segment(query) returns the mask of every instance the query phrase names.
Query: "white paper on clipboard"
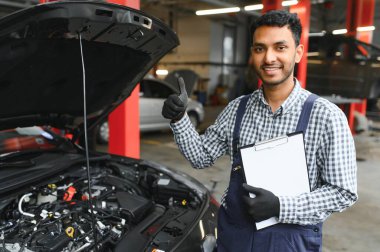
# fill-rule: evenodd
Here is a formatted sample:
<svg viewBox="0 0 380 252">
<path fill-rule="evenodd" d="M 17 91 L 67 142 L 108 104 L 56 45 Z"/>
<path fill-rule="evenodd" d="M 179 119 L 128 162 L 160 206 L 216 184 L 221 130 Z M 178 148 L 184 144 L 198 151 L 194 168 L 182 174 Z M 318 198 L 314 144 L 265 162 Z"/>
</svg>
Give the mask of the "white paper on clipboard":
<svg viewBox="0 0 380 252">
<path fill-rule="evenodd" d="M 306 160 L 304 146 L 303 134 L 301 132 L 272 139 L 267 141 L 261 142 L 251 146 L 241 147 L 240 150 L 246 181 L 248 185 L 269 190 L 277 196 L 296 196 L 310 191 L 307 165 Z M 271 218 L 255 224 L 258 230 L 278 223 L 278 218 Z"/>
</svg>

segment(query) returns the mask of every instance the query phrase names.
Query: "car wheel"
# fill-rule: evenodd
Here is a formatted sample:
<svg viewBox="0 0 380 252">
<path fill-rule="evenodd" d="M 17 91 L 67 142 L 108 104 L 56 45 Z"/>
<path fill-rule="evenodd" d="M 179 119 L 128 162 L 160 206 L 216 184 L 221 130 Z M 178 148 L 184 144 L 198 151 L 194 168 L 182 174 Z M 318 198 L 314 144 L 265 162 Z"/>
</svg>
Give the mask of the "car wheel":
<svg viewBox="0 0 380 252">
<path fill-rule="evenodd" d="M 98 131 L 97 138 L 97 139 L 100 144 L 107 144 L 109 140 L 109 131 L 108 122 L 106 121 L 100 124 Z"/>
<path fill-rule="evenodd" d="M 189 112 L 191 113 L 188 113 L 189 118 L 193 126 L 197 129 L 197 128 L 199 125 L 199 120 L 197 114 L 193 112 Z"/>
</svg>

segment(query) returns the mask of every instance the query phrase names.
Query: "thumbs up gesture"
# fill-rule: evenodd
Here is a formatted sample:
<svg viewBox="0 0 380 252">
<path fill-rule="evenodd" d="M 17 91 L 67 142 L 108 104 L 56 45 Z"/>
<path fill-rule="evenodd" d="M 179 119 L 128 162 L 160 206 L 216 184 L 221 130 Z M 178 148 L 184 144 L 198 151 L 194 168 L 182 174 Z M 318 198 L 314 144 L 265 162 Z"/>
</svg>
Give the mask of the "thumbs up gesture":
<svg viewBox="0 0 380 252">
<path fill-rule="evenodd" d="M 188 102 L 188 96 L 186 90 L 184 81 L 182 77 L 177 78 L 180 94 L 173 94 L 168 97 L 165 101 L 162 110 L 162 114 L 164 118 L 171 119 L 171 120 L 176 121 L 180 120 L 183 116 L 185 114 Z"/>
</svg>

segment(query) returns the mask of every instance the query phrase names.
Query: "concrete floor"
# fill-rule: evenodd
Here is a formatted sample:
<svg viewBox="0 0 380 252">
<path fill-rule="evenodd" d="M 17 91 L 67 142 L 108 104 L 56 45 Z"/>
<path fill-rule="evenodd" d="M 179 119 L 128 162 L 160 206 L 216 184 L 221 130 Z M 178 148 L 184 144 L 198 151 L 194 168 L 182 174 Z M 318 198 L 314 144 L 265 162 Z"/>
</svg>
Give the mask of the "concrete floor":
<svg viewBox="0 0 380 252">
<path fill-rule="evenodd" d="M 358 252 L 371 252 L 380 251 L 380 138 L 380 131 L 371 131 L 355 136 L 355 142 L 357 150 L 358 170 L 358 184 L 359 200 L 353 207 L 342 213 L 335 213 L 324 223 L 323 244 L 323 251 L 328 252 L 339 252 L 343 251 Z M 213 181 L 218 181 L 213 193 L 214 197 L 219 201 L 223 192 L 228 185 L 230 164 L 229 157 L 225 156 L 220 158 L 213 166 L 206 169 L 198 170 L 193 169 L 186 160 L 182 157 L 173 141 L 171 131 L 166 132 L 150 133 L 141 134 L 141 158 L 144 159 L 157 162 L 177 170 L 188 174 L 196 178 L 209 188 L 212 188 Z M 213 121 L 221 108 L 215 107 L 210 108 L 206 108 L 207 119 L 200 127 L 204 128 Z"/>
</svg>

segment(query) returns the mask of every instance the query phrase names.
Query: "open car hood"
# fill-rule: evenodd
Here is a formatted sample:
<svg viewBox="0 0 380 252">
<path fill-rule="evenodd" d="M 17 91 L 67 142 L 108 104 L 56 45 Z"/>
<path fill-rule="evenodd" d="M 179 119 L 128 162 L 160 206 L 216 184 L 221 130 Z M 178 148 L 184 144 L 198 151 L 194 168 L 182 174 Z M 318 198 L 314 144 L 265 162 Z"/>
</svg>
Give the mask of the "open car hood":
<svg viewBox="0 0 380 252">
<path fill-rule="evenodd" d="M 139 81 L 164 55 L 179 44 L 178 36 L 163 23 L 137 10 L 118 5 L 99 2 L 71 1 L 69 2 L 56 2 L 39 5 L 20 11 L 0 19 L 0 129 L 37 125 L 49 125 L 59 128 L 74 129 L 83 126 L 83 75 L 79 35 L 81 33 L 85 71 L 88 124 L 89 128 L 106 116 L 129 96 Z"/>
</svg>

